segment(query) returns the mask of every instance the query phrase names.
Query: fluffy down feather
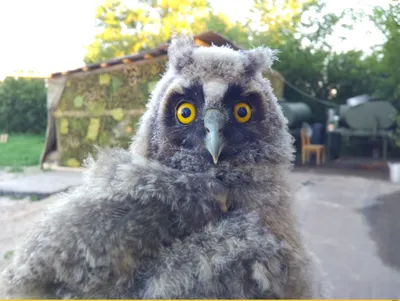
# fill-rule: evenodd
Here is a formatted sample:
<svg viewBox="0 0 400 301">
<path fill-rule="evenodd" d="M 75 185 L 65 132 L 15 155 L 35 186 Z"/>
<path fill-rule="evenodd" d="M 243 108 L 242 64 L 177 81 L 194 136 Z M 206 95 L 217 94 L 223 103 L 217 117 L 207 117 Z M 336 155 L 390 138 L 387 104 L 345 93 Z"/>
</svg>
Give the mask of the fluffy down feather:
<svg viewBox="0 0 400 301">
<path fill-rule="evenodd" d="M 276 52 L 266 47 L 237 52 L 227 47 L 196 47 L 191 36 L 175 37 L 169 48 L 169 64 L 166 72 L 154 90 L 129 151 L 116 149 L 100 151 L 97 159 L 89 159 L 83 185 L 63 195 L 61 201 L 44 213 L 43 218 L 18 249 L 0 278 L 0 298 L 222 298 L 226 299 L 279 298 L 322 298 L 319 277 L 314 271 L 314 265 L 304 245 L 293 213 L 291 188 L 287 181 L 293 155 L 292 138 L 288 133 L 285 119 L 268 81 L 262 77 L 262 71 L 272 66 Z M 223 134 L 226 142 L 219 164 L 213 163 L 204 146 L 204 113 L 210 109 L 218 109 L 227 121 Z M 174 114 L 176 102 L 182 99 L 193 101 L 198 111 L 198 118 L 190 125 L 185 127 L 178 123 Z M 247 124 L 237 124 L 232 116 L 233 101 L 248 101 L 252 106 L 254 115 Z"/>
</svg>

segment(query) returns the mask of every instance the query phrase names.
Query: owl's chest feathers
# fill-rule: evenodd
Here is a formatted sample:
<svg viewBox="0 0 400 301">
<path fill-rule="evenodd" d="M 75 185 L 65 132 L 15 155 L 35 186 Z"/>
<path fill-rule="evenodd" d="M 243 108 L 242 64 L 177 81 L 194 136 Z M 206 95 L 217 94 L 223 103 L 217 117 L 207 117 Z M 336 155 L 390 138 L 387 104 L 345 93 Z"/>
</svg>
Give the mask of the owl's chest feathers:
<svg viewBox="0 0 400 301">
<path fill-rule="evenodd" d="M 290 192 L 290 188 L 285 183 L 285 181 L 281 181 L 278 177 L 275 182 L 270 179 L 263 181 L 255 181 L 249 185 L 244 186 L 240 185 L 237 187 L 231 187 L 229 198 L 232 210 L 239 210 L 244 213 L 249 212 L 257 212 L 267 228 L 276 235 L 278 239 L 284 241 L 292 248 L 301 248 L 301 241 L 295 220 Z"/>
</svg>

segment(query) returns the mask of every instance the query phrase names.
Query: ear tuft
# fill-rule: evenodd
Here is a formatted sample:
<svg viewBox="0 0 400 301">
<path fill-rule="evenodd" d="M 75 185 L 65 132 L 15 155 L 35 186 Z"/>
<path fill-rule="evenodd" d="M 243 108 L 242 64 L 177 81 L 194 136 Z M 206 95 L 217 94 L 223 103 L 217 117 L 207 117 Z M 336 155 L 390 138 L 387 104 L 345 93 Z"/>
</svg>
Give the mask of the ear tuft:
<svg viewBox="0 0 400 301">
<path fill-rule="evenodd" d="M 168 53 L 169 65 L 176 70 L 179 71 L 185 66 L 189 65 L 193 62 L 192 55 L 193 51 L 196 47 L 193 36 L 191 35 L 176 35 L 174 34 L 169 45 L 168 49 Z"/>
<path fill-rule="evenodd" d="M 276 54 L 279 52 L 276 50 L 272 50 L 271 48 L 262 46 L 263 47 L 258 47 L 250 50 L 242 51 L 246 57 L 245 64 L 246 69 L 249 73 L 253 74 L 265 71 L 266 69 L 270 69 L 277 57 Z"/>
</svg>

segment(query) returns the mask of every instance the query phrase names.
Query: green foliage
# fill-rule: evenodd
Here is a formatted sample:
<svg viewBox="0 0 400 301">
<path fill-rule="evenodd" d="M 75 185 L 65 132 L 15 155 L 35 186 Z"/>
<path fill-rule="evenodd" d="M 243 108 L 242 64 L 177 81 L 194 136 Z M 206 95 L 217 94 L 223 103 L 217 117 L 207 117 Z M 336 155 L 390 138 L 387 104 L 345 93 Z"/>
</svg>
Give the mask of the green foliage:
<svg viewBox="0 0 400 301">
<path fill-rule="evenodd" d="M 30 195 L 29 198 L 31 202 L 34 202 L 42 200 L 40 199 L 42 198 L 38 195 L 32 194 L 34 195 Z"/>
<path fill-rule="evenodd" d="M 391 101 L 400 108 L 400 33 L 400 5 L 394 0 L 387 10 L 376 6 L 370 16 L 362 9 L 347 9 L 335 14 L 326 10 L 326 0 L 254 0 L 249 18 L 241 23 L 232 21 L 226 14 L 212 12 L 210 4 L 207 0 L 164 0 L 160 1 L 150 0 L 138 0 L 134 6 L 127 6 L 128 1 L 116 0 L 106 0 L 96 13 L 98 23 L 99 33 L 88 49 L 85 62 L 96 62 L 154 47 L 168 40 L 173 32 L 190 31 L 195 34 L 207 30 L 214 30 L 230 39 L 239 46 L 246 48 L 262 45 L 266 45 L 279 50 L 279 59 L 272 67 L 281 73 L 287 81 L 311 96 L 340 104 L 348 98 L 365 93 Z M 364 21 L 367 15 L 384 34 L 386 39 L 370 56 L 360 51 L 351 51 L 343 53 L 334 53 L 328 39 L 336 29 L 352 30 L 353 23 Z M 311 106 L 316 121 L 324 121 L 326 107 L 304 96 L 289 85 L 284 86 L 284 98 L 289 101 L 303 101 Z M 136 86 L 128 87 L 123 84 L 116 84 L 113 79 L 103 80 L 106 92 L 110 85 L 113 91 L 136 94 L 144 89 L 140 83 Z M 125 107 L 119 103 L 112 108 Z"/>
<path fill-rule="evenodd" d="M 361 22 L 364 15 L 362 9 L 355 10 L 351 8 L 345 9 L 340 12 L 333 13 L 327 10 L 327 0 L 314 0 L 312 1 L 307 1 L 302 11 L 299 19 L 300 19 L 293 31 L 297 35 L 300 40 L 308 45 L 312 45 L 313 49 L 322 49 L 326 51 L 331 51 L 332 45 L 328 43 L 330 37 L 338 28 L 343 34 L 352 29 L 354 24 L 359 21 Z M 338 39 L 345 40 L 345 36 L 342 36 Z"/>
<path fill-rule="evenodd" d="M 294 1 L 278 1 L 256 0 L 253 10 L 255 15 L 260 17 L 252 22 L 259 22 L 266 29 L 252 32 L 253 39 L 251 44 L 256 46 L 265 44 L 277 49 L 279 60 L 275 62 L 273 68 L 281 73 L 285 79 L 295 87 L 313 97 L 338 103 L 343 103 L 346 99 L 355 95 L 374 92 L 374 76 L 378 73 L 370 68 L 370 64 L 375 62 L 373 57 L 365 57 L 364 53 L 352 51 L 345 53 L 333 53 L 331 45 L 327 44 L 328 38 L 338 26 L 350 30 L 353 25 L 347 20 L 359 17 L 358 13 L 351 10 L 345 10 L 336 15 L 325 10 L 326 2 L 322 0 Z M 284 88 L 284 98 L 289 101 L 302 101 L 311 106 L 315 121 L 324 121 L 326 117 L 326 106 L 311 99 L 287 84 Z M 331 95 L 332 89 L 336 89 L 336 95 Z"/>
<path fill-rule="evenodd" d="M 371 67 L 375 59 L 373 56 L 365 57 L 361 51 L 350 51 L 346 53 L 337 53 L 331 54 L 327 62 L 326 71 L 327 76 L 324 85 L 326 88 L 325 95 L 320 95 L 330 99 L 328 91 L 334 88 L 338 92 L 334 98 L 335 102 L 344 103 L 347 98 L 357 95 L 366 94 L 373 95 L 376 91 L 376 83 L 378 75 L 375 69 Z"/>
<path fill-rule="evenodd" d="M 329 54 L 329 52 L 320 49 L 314 50 L 311 46 L 305 47 L 300 46 L 301 42 L 293 37 L 287 40 L 279 49 L 279 60 L 274 64 L 274 68 L 282 74 L 286 79 L 297 87 L 306 92 L 317 97 L 321 96 L 322 91 L 319 82 L 323 79 L 324 71 L 324 66 Z M 291 90 L 287 87 L 285 87 L 285 99 L 296 101 L 301 96 L 296 92 Z"/>
<path fill-rule="evenodd" d="M 356 95 L 365 94 L 373 94 L 375 90 L 375 84 L 377 75 L 375 70 L 371 68 L 371 64 L 374 63 L 374 56 L 367 57 L 360 51 L 351 51 L 344 53 L 333 53 L 320 49 L 314 49 L 310 46 L 306 47 L 298 47 L 299 40 L 292 40 L 281 47 L 280 59 L 274 66 L 286 79 L 297 87 L 311 95 L 321 99 L 330 100 L 339 104 L 345 103 L 346 99 Z M 302 96 L 291 88 L 287 86 L 285 89 L 285 98 L 292 101 L 304 100 Z M 336 95 L 330 95 L 331 88 L 337 91 Z"/>
<path fill-rule="evenodd" d="M 325 11 L 325 0 L 288 0 L 284 1 L 276 0 L 255 0 L 251 12 L 250 18 L 243 23 L 231 21 L 228 16 L 222 13 L 213 13 L 210 8 L 210 4 L 205 0 L 180 2 L 175 0 L 153 1 L 139 1 L 140 5 L 129 7 L 117 0 L 107 0 L 98 10 L 96 15 L 100 32 L 95 41 L 88 49 L 86 60 L 92 62 L 128 54 L 155 46 L 169 39 L 172 32 L 180 32 L 189 30 L 196 33 L 206 30 L 213 30 L 225 36 L 241 47 L 246 48 L 262 45 L 266 45 L 279 50 L 279 61 L 275 63 L 274 68 L 282 74 L 289 81 L 302 90 L 314 96 L 326 99 L 333 86 L 338 90 L 337 99 L 343 100 L 359 92 L 366 93 L 365 88 L 371 89 L 370 80 L 363 79 L 356 83 L 356 75 L 352 75 L 351 81 L 355 88 L 351 89 L 345 83 L 347 76 L 346 72 L 350 68 L 356 69 L 362 64 L 362 69 L 358 74 L 364 73 L 366 64 L 362 61 L 362 57 L 355 54 L 344 54 L 338 57 L 332 54 L 326 43 L 326 37 L 330 35 L 336 25 L 351 28 L 349 24 L 342 22 L 344 16 L 355 14 L 351 11 L 343 11 L 339 16 Z M 285 98 L 293 101 L 306 99 L 301 94 L 285 86 Z M 332 64 L 336 62 L 350 62 L 349 66 L 342 65 L 336 67 Z M 325 118 L 325 110 L 321 107 L 322 118 Z M 338 74 L 339 70 L 345 73 Z M 308 41 L 308 45 L 303 43 Z"/>
<path fill-rule="evenodd" d="M 399 113 L 396 117 L 396 128 L 394 132 L 393 139 L 394 137 L 394 141 L 397 147 L 400 148 L 400 115 Z"/>
<path fill-rule="evenodd" d="M 4 255 L 4 260 L 8 260 L 11 259 L 14 253 L 14 250 L 11 250 L 7 251 Z"/>
<path fill-rule="evenodd" d="M 207 30 L 211 30 L 223 35 L 230 40 L 236 45 L 240 47 L 247 48 L 249 45 L 250 39 L 249 41 L 250 29 L 246 24 L 244 25 L 237 21 L 233 22 L 225 15 L 221 13 L 217 14 L 210 14 L 207 19 Z"/>
<path fill-rule="evenodd" d="M 17 79 L 8 77 L 4 81 L 0 83 L 0 132 L 17 133 L 33 133 L 37 134 L 45 132 L 47 123 L 46 94 L 45 82 L 41 79 L 29 79 L 21 78 Z"/>
<path fill-rule="evenodd" d="M 0 166 L 11 166 L 14 168 L 14 172 L 18 171 L 22 166 L 29 166 L 38 165 L 40 160 L 41 152 L 42 152 L 45 138 L 41 135 L 13 135 L 13 134 L 9 136 L 7 143 L 0 143 Z"/>
<path fill-rule="evenodd" d="M 12 173 L 20 173 L 24 171 L 24 168 L 21 166 L 13 166 L 7 170 L 9 171 L 7 172 Z"/>
<path fill-rule="evenodd" d="M 383 34 L 386 39 L 382 44 L 377 47 L 374 54 L 374 65 L 370 66 L 377 72 L 376 82 L 375 84 L 376 90 L 375 94 L 380 97 L 391 102 L 400 110 L 400 57 L 399 53 L 400 45 L 400 5 L 397 1 L 393 1 L 387 9 L 377 6 L 370 15 L 370 19 L 374 22 L 377 27 Z M 397 147 L 400 147 L 400 114 L 396 119 L 396 129 L 394 137 Z"/>
<path fill-rule="evenodd" d="M 137 1 L 134 6 L 130 7 L 122 1 L 118 0 L 107 0 L 96 11 L 97 26 L 101 31 L 89 47 L 85 60 L 86 63 L 92 63 L 137 52 L 141 50 L 153 48 L 168 40 L 172 32 L 192 31 L 196 33 L 207 30 L 207 19 L 210 13 L 210 6 L 207 0 L 174 0 L 152 1 Z"/>
<path fill-rule="evenodd" d="M 381 7 L 376 7 L 370 17 L 377 27 L 379 28 L 386 38 L 386 40 L 376 51 L 378 57 L 380 75 L 378 85 L 379 91 L 382 97 L 383 97 L 394 102 L 399 109 L 400 107 L 400 57 L 399 53 L 400 45 L 400 5 L 397 1 L 393 1 L 389 6 L 389 9 L 384 9 Z"/>
<path fill-rule="evenodd" d="M 93 63 L 137 52 L 143 50 L 153 48 L 170 39 L 172 33 L 191 32 L 195 34 L 209 30 L 215 31 L 227 37 L 238 45 L 246 48 L 252 45 L 268 44 L 273 47 L 277 47 L 283 43 L 286 37 L 296 33 L 304 12 L 311 9 L 322 5 L 319 0 L 295 0 L 279 1 L 255 0 L 251 18 L 242 23 L 230 20 L 228 16 L 222 13 L 214 13 L 208 0 L 172 0 L 152 1 L 140 0 L 136 2 L 134 6 L 127 6 L 128 1 L 114 0 L 106 0 L 96 11 L 97 26 L 100 30 L 92 43 L 88 46 L 85 58 L 85 63 Z"/>
<path fill-rule="evenodd" d="M 274 68 L 282 74 L 284 78 L 298 89 L 306 93 L 315 97 L 325 99 L 326 89 L 323 84 L 325 67 L 325 63 L 330 53 L 321 49 L 315 50 L 310 47 L 302 47 L 298 44 L 302 42 L 292 37 L 291 39 L 287 39 L 286 43 L 280 47 L 279 60 L 274 64 Z M 309 105 L 313 113 L 314 121 L 324 122 L 326 112 L 325 114 L 326 107 L 306 97 L 290 86 L 286 84 L 283 93 L 285 101 L 298 102 L 304 102 Z"/>
<path fill-rule="evenodd" d="M 254 29 L 251 32 L 252 40 L 252 44 L 257 46 L 265 44 L 273 48 L 279 48 L 286 43 L 287 38 L 290 38 L 299 31 L 299 25 L 301 24 L 302 16 L 313 7 L 322 5 L 321 1 L 313 0 L 307 0 L 303 1 L 295 0 L 288 0 L 284 1 L 278 0 L 254 0 L 254 5 L 251 10 L 252 16 L 253 18 L 248 21 L 249 27 Z"/>
</svg>

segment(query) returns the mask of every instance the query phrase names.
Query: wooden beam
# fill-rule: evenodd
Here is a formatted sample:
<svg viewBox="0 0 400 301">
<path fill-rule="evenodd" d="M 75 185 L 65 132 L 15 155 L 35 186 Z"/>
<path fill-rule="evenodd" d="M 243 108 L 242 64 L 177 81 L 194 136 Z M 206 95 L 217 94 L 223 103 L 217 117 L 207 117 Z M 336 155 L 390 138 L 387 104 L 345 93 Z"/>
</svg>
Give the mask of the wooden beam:
<svg viewBox="0 0 400 301">
<path fill-rule="evenodd" d="M 163 51 L 167 51 L 168 49 L 168 45 L 162 45 L 161 47 L 160 45 L 158 49 Z"/>
<path fill-rule="evenodd" d="M 52 113 L 52 116 L 56 118 L 68 117 L 75 118 L 93 117 L 112 116 L 112 110 L 107 110 L 98 114 L 94 114 L 86 111 L 56 111 Z M 129 116 L 139 116 L 145 112 L 145 109 L 134 109 L 130 110 L 126 110 L 124 111 L 124 115 Z"/>
<path fill-rule="evenodd" d="M 207 43 L 197 38 L 195 38 L 195 44 L 200 45 L 198 46 L 210 47 L 210 44 Z"/>
<path fill-rule="evenodd" d="M 125 64 L 129 64 L 133 62 L 129 59 L 127 58 L 125 58 L 121 61 Z"/>
<path fill-rule="evenodd" d="M 57 163 L 53 163 L 45 162 L 42 165 L 42 169 L 45 170 L 63 171 L 76 172 L 81 172 L 86 170 L 86 168 L 82 167 L 68 167 L 62 166 Z"/>
</svg>

